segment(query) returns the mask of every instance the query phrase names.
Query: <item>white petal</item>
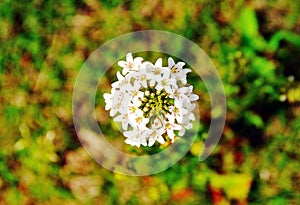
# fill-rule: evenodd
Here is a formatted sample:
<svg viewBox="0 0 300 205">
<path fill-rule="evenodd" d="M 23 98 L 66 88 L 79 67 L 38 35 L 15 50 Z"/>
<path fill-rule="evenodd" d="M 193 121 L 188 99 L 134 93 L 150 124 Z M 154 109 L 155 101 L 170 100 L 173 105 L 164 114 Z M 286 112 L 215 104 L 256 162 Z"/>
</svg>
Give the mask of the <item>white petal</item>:
<svg viewBox="0 0 300 205">
<path fill-rule="evenodd" d="M 190 114 L 189 112 L 188 118 L 189 120 L 194 121 L 195 119 L 195 115 L 191 112 Z"/>
<path fill-rule="evenodd" d="M 149 86 L 154 86 L 156 82 L 154 79 L 152 79 L 149 84 L 151 85 Z"/>
<path fill-rule="evenodd" d="M 184 72 L 186 74 L 192 71 L 190 70 L 192 69 L 188 69 L 186 68 L 184 69 L 180 72 Z"/>
<path fill-rule="evenodd" d="M 177 84 L 176 85 L 176 80 L 172 78 L 169 80 L 169 85 L 173 85 L 176 86 Z"/>
<path fill-rule="evenodd" d="M 190 129 L 194 126 L 190 123 L 186 125 L 185 127 L 186 129 Z"/>
<path fill-rule="evenodd" d="M 124 67 L 122 71 L 122 74 L 125 75 L 130 71 L 130 69 L 126 67 Z"/>
<path fill-rule="evenodd" d="M 147 146 L 147 141 L 145 140 L 141 140 L 140 144 L 144 145 L 142 146 Z"/>
<path fill-rule="evenodd" d="M 179 115 L 176 115 L 176 119 L 178 123 L 182 123 L 183 119 L 181 114 L 177 114 Z"/>
<path fill-rule="evenodd" d="M 183 108 L 181 110 L 183 115 L 185 115 L 189 113 L 189 111 L 187 109 Z"/>
<path fill-rule="evenodd" d="M 162 67 L 162 58 L 158 58 L 155 63 L 155 67 Z"/>
<path fill-rule="evenodd" d="M 158 136 L 158 137 L 157 141 L 161 144 L 164 144 L 165 142 L 164 138 L 162 136 Z"/>
<path fill-rule="evenodd" d="M 122 128 L 123 130 L 127 130 L 128 128 L 128 120 L 123 120 L 122 123 Z"/>
<path fill-rule="evenodd" d="M 182 126 L 178 125 L 179 124 L 174 124 L 173 126 L 173 130 L 180 130 Z"/>
<path fill-rule="evenodd" d="M 117 77 L 119 81 L 122 81 L 124 78 L 120 73 L 118 70 L 117 75 Z"/>
<path fill-rule="evenodd" d="M 174 139 L 175 135 L 173 131 L 173 129 L 167 129 L 167 133 L 169 138 L 170 138 L 173 143 L 174 141 Z"/>
<path fill-rule="evenodd" d="M 131 53 L 128 53 L 126 56 L 126 61 L 129 62 L 133 63 L 133 57 Z"/>
<path fill-rule="evenodd" d="M 141 57 L 137 57 L 133 60 L 134 64 L 140 64 L 143 60 L 143 58 Z"/>
<path fill-rule="evenodd" d="M 121 67 L 126 67 L 127 66 L 127 62 L 125 61 L 118 61 L 118 65 Z"/>
<path fill-rule="evenodd" d="M 195 94 L 191 94 L 189 98 L 191 102 L 192 101 L 195 101 L 199 99 L 199 96 Z"/>
<path fill-rule="evenodd" d="M 112 88 L 119 88 L 120 82 L 121 81 L 117 81 L 111 84 Z"/>
<path fill-rule="evenodd" d="M 148 141 L 148 146 L 150 147 L 154 144 L 156 140 L 152 138 L 151 137 Z"/>
<path fill-rule="evenodd" d="M 132 89 L 132 86 L 130 84 L 126 83 L 122 84 L 120 87 L 120 91 L 124 92 L 128 91 Z"/>
<path fill-rule="evenodd" d="M 170 114 L 166 114 L 165 116 L 171 124 L 173 124 L 175 120 L 174 116 Z"/>
<path fill-rule="evenodd" d="M 181 78 L 180 80 L 184 85 L 187 84 L 187 79 L 185 78 Z"/>
<path fill-rule="evenodd" d="M 168 68 L 172 68 L 175 64 L 174 60 L 172 59 L 174 58 L 169 57 L 168 60 Z"/>
<path fill-rule="evenodd" d="M 116 122 L 121 122 L 123 120 L 123 116 L 121 115 L 119 115 L 115 117 L 112 119 Z"/>
<path fill-rule="evenodd" d="M 141 82 L 142 86 L 145 88 L 147 88 L 147 81 L 145 80 Z"/>
<path fill-rule="evenodd" d="M 105 108 L 105 110 L 108 110 L 112 108 L 112 104 L 106 103 Z"/>
<path fill-rule="evenodd" d="M 193 90 L 193 85 L 190 85 L 188 88 L 188 92 L 191 93 Z"/>
<path fill-rule="evenodd" d="M 165 86 L 163 86 L 159 84 L 158 83 L 155 87 L 156 90 L 160 90 L 165 89 Z M 154 86 L 154 83 L 150 82 L 151 87 L 152 86 Z M 151 84 L 152 84 L 153 85 L 151 85 Z"/>
<path fill-rule="evenodd" d="M 134 130 L 132 131 L 125 131 L 123 134 L 125 137 L 132 138 L 136 136 L 138 132 L 139 131 Z"/>
<path fill-rule="evenodd" d="M 177 68 L 182 69 L 182 67 L 186 64 L 183 62 L 178 62 L 176 65 Z"/>
<path fill-rule="evenodd" d="M 125 141 L 125 143 L 132 145 L 130 146 L 135 146 L 140 147 L 140 143 L 136 140 L 135 139 L 127 138 Z"/>
<path fill-rule="evenodd" d="M 193 109 L 197 106 L 196 105 L 195 103 L 191 103 L 188 108 L 188 110 L 191 110 L 189 111 L 195 110 Z"/>
<path fill-rule="evenodd" d="M 103 96 L 105 100 L 105 101 L 109 102 L 112 101 L 112 94 L 108 93 L 104 93 Z"/>
<path fill-rule="evenodd" d="M 185 128 L 182 128 L 179 132 L 178 134 L 179 136 L 183 136 L 185 132 Z"/>
<path fill-rule="evenodd" d="M 153 67 L 154 69 L 154 66 L 151 62 L 147 61 L 142 63 L 142 67 L 144 67 L 146 71 L 148 71 L 152 69 Z"/>
<path fill-rule="evenodd" d="M 110 111 L 110 116 L 115 116 L 115 115 L 118 111 L 116 108 L 112 107 L 112 109 Z"/>
</svg>

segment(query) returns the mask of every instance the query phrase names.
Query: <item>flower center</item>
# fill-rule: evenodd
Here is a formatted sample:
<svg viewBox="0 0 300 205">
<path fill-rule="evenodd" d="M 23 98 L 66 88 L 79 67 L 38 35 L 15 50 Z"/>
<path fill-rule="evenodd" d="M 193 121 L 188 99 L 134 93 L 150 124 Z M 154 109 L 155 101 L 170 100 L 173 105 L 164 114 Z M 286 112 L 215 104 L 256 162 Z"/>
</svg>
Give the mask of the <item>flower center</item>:
<svg viewBox="0 0 300 205">
<path fill-rule="evenodd" d="M 160 115 L 170 113 L 169 108 L 169 106 L 173 106 L 174 104 L 174 99 L 170 98 L 169 94 L 163 89 L 164 90 L 157 90 L 154 88 L 152 88 L 151 87 L 144 90 L 144 97 L 140 98 L 141 102 L 141 104 L 139 107 L 143 112 L 144 117 L 148 118 L 154 115 Z"/>
<path fill-rule="evenodd" d="M 179 71 L 178 70 L 177 68 L 173 66 L 171 69 L 171 72 L 175 74 Z"/>
<path fill-rule="evenodd" d="M 155 67 L 153 70 L 153 72 L 155 75 L 159 75 L 161 72 L 160 68 Z"/>
</svg>

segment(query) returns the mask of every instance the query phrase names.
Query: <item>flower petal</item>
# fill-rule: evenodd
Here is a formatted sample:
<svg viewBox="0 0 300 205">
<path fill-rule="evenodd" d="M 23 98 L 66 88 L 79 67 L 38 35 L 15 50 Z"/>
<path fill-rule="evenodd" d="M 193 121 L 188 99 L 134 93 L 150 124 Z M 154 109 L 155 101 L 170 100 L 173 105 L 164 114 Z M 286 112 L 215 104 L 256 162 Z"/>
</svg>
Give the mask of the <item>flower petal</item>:
<svg viewBox="0 0 300 205">
<path fill-rule="evenodd" d="M 121 67 L 126 67 L 127 66 L 127 62 L 125 61 L 118 61 L 118 65 Z"/>
<path fill-rule="evenodd" d="M 162 67 L 162 58 L 158 58 L 155 63 L 155 67 Z"/>
<path fill-rule="evenodd" d="M 128 53 L 126 56 L 126 61 L 129 62 L 133 63 L 133 58 L 132 53 Z"/>
<path fill-rule="evenodd" d="M 171 69 L 175 64 L 174 60 L 172 59 L 174 58 L 169 57 L 168 60 L 168 68 L 170 68 Z"/>
<path fill-rule="evenodd" d="M 162 136 L 158 136 L 158 137 L 157 141 L 161 144 L 164 144 L 165 142 L 164 138 Z"/>
</svg>

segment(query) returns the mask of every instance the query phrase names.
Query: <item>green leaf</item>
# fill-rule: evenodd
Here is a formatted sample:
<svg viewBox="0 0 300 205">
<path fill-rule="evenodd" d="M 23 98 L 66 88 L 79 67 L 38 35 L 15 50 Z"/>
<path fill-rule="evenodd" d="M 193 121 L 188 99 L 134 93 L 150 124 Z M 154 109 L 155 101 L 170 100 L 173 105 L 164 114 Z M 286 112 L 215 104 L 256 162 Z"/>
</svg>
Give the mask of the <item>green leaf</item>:
<svg viewBox="0 0 300 205">
<path fill-rule="evenodd" d="M 254 73 L 255 72 L 261 76 L 269 78 L 273 75 L 273 71 L 275 70 L 275 66 L 273 62 L 269 61 L 265 58 L 261 57 L 255 57 L 253 60 L 252 68 Z"/>
<path fill-rule="evenodd" d="M 286 31 L 277 31 L 272 37 L 269 42 L 269 44 L 268 46 L 271 51 L 274 51 L 279 48 L 280 41 L 284 40 L 296 46 L 300 47 L 300 35 L 298 35 L 294 33 Z"/>
<path fill-rule="evenodd" d="M 247 37 L 251 38 L 255 38 L 258 34 L 258 23 L 254 10 L 250 8 L 245 8 L 245 9 L 241 11 L 240 15 L 238 18 L 238 25 L 241 32 L 241 33 Z"/>
<path fill-rule="evenodd" d="M 262 128 L 264 125 L 264 123 L 261 117 L 258 115 L 252 112 L 245 112 L 245 118 L 247 122 L 248 123 L 252 125 L 254 125 L 258 128 Z"/>
</svg>

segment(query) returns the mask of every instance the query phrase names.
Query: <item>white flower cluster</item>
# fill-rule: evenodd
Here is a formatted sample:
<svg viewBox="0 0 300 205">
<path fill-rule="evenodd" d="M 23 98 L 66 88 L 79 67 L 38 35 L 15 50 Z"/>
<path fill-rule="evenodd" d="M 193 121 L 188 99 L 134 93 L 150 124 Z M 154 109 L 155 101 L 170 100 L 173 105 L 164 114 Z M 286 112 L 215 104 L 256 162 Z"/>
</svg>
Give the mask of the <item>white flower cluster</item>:
<svg viewBox="0 0 300 205">
<path fill-rule="evenodd" d="M 157 59 L 154 65 L 147 61 L 143 62 L 143 58 L 139 57 L 133 58 L 132 54 L 128 53 L 126 57 L 126 61 L 119 61 L 118 65 L 123 68 L 122 73 L 117 72 L 117 81 L 112 84 L 112 89 L 110 94 L 106 93 L 104 95 L 106 105 L 105 109 L 110 111 L 110 116 L 113 117 L 115 122 L 120 122 L 126 138 L 125 143 L 135 146 L 140 147 L 140 145 L 147 146 L 152 146 L 156 141 L 163 145 L 167 139 L 173 142 L 176 138 L 175 132 L 180 136 L 184 135 L 186 129 L 192 128 L 191 121 L 195 121 L 195 117 L 192 112 L 197 105 L 193 102 L 199 99 L 198 95 L 193 94 L 193 85 L 187 85 L 187 74 L 192 70 L 184 68 L 185 62 L 175 63 L 171 57 L 168 58 L 168 67 L 163 67 L 161 58 Z"/>
</svg>

